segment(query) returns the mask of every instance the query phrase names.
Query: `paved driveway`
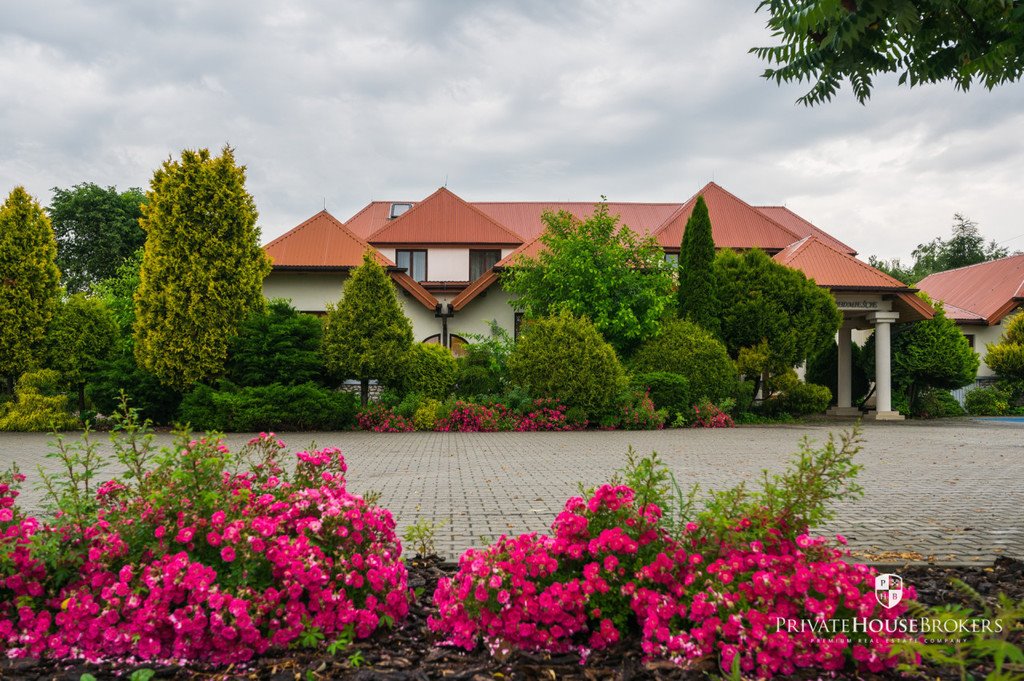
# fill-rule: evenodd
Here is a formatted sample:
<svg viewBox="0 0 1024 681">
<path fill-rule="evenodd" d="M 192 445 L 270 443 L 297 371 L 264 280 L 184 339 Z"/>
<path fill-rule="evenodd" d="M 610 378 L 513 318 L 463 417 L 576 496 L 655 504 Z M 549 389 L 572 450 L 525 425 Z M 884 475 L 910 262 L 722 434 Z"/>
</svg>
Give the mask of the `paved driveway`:
<svg viewBox="0 0 1024 681">
<path fill-rule="evenodd" d="M 350 486 L 356 491 L 377 490 L 403 526 L 423 516 L 445 524 L 437 533 L 439 551 L 451 556 L 503 534 L 546 529 L 566 498 L 576 493 L 578 483 L 599 484 L 621 465 L 629 445 L 641 452 L 659 451 L 684 486 L 697 481 L 705 488 L 719 488 L 745 480 L 755 482 L 762 468 L 779 471 L 803 435 L 819 441 L 845 424 L 818 424 L 793 426 L 745 427 L 728 430 L 679 430 L 642 432 L 524 433 L 467 434 L 451 433 L 376 434 L 359 432 L 288 434 L 283 437 L 293 449 L 315 443 L 341 447 L 348 457 Z M 1000 554 L 1024 558 L 1024 424 L 965 420 L 928 423 L 865 424 L 861 481 L 866 493 L 862 500 L 841 506 L 837 520 L 823 530 L 843 532 L 862 556 L 886 562 L 930 559 L 942 562 L 988 562 Z M 0 468 L 15 459 L 28 474 L 39 464 L 52 465 L 44 456 L 48 439 L 45 435 L 0 433 Z M 28 491 L 27 504 L 38 505 L 39 494 Z M 244 441 L 244 436 L 230 436 L 232 443 Z"/>
</svg>

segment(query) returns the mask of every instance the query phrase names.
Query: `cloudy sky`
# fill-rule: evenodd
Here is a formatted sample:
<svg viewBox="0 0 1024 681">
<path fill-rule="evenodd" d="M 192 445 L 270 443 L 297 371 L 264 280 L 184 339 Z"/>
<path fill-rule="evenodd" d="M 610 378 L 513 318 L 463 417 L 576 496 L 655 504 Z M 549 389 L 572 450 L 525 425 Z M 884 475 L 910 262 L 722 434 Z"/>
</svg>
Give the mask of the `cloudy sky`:
<svg viewBox="0 0 1024 681">
<path fill-rule="evenodd" d="M 836 102 L 809 109 L 795 104 L 801 85 L 779 87 L 758 77 L 764 66 L 746 49 L 771 42 L 755 0 L 570 2 L 453 0 L 312 2 L 181 0 L 173 2 L 51 0 L 0 4 L 0 192 L 21 183 L 46 204 L 53 188 L 88 181 L 121 187 L 147 186 L 154 167 L 183 148 L 233 146 L 247 169 L 266 241 L 326 206 L 344 220 L 372 199 L 420 199 L 444 184 L 467 200 L 591 200 L 684 201 L 711 178 L 751 203 L 785 204 L 863 253 L 906 257 L 917 243 L 948 233 L 954 211 L 979 221 L 985 235 L 1024 250 L 1024 84 L 959 94 L 949 84 L 910 90 L 883 79 L 866 108 L 855 103 L 847 88 Z"/>
</svg>

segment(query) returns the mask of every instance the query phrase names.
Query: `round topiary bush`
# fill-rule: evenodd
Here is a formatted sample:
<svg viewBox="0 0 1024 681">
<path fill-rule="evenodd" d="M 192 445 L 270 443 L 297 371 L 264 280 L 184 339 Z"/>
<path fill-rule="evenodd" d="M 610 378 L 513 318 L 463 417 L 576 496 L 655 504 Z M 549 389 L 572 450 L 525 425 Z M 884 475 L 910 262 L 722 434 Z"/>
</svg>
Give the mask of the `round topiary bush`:
<svg viewBox="0 0 1024 681">
<path fill-rule="evenodd" d="M 631 368 L 636 373 L 669 372 L 683 376 L 687 381 L 691 406 L 705 398 L 715 403 L 735 395 L 738 383 L 738 372 L 724 345 L 705 329 L 691 322 L 676 320 L 663 325 L 660 335 L 642 344 L 632 359 Z"/>
<path fill-rule="evenodd" d="M 428 397 L 443 399 L 451 393 L 458 376 L 458 365 L 451 351 L 441 345 L 420 343 L 413 345 L 405 357 L 395 379 L 389 385 L 403 394 L 415 393 Z"/>
<path fill-rule="evenodd" d="M 668 372 L 654 372 L 634 375 L 631 379 L 631 385 L 638 392 L 648 394 L 657 409 L 668 409 L 671 416 L 682 412 L 689 412 L 694 403 L 690 393 L 689 384 L 686 378 L 682 375 Z"/>
<path fill-rule="evenodd" d="M 560 399 L 569 409 L 577 408 L 585 413 L 587 418 L 595 420 L 615 412 L 626 385 L 626 374 L 615 352 L 587 318 L 574 316 L 564 311 L 561 315 L 533 320 L 527 324 L 508 362 L 510 380 L 536 398 L 547 397 Z"/>
<path fill-rule="evenodd" d="M 969 414 L 980 416 L 998 416 L 1005 415 L 1009 409 L 1009 400 L 1007 394 L 995 386 L 975 387 L 965 393 L 965 408 Z"/>
</svg>

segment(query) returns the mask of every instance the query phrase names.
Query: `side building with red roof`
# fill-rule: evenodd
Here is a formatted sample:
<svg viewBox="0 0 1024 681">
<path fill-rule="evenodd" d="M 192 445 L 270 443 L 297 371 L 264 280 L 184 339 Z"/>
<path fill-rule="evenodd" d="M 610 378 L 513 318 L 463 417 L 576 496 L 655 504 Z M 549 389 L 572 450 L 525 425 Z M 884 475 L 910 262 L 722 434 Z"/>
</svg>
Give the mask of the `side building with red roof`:
<svg viewBox="0 0 1024 681">
<path fill-rule="evenodd" d="M 999 342 L 1010 320 L 1024 308 L 1024 253 L 1008 257 L 933 274 L 920 281 L 917 286 L 934 300 L 942 302 L 946 316 L 955 321 L 982 360 L 978 374 L 980 379 L 993 376 L 993 372 L 984 361 L 987 353 L 987 344 Z"/>
<path fill-rule="evenodd" d="M 318 314 L 340 297 L 349 270 L 358 265 L 367 249 L 390 271 L 418 341 L 444 344 L 457 352 L 471 334 L 487 334 L 492 320 L 513 334 L 518 334 L 519 317 L 510 294 L 501 286 L 501 273 L 523 256 L 534 256 L 543 249 L 544 213 L 565 211 L 583 220 L 595 211 L 595 202 L 468 202 L 443 187 L 421 201 L 373 201 L 343 223 L 323 210 L 264 247 L 274 266 L 264 285 L 265 296 L 291 299 L 297 309 Z M 753 207 L 713 182 L 682 203 L 608 203 L 608 209 L 626 227 L 643 236 L 653 236 L 664 249 L 668 260 L 677 260 L 685 225 L 699 195 L 708 205 L 716 247 L 739 249 L 761 248 L 783 264 L 799 269 L 834 294 L 846 320 L 839 334 L 840 358 L 838 414 L 852 414 L 857 411 L 850 402 L 850 341 L 852 330 L 882 330 L 887 339 L 891 323 L 931 317 L 932 311 L 908 287 L 856 258 L 856 251 L 781 205 Z M 888 376 L 879 376 L 877 418 L 901 418 L 889 405 Z M 879 343 L 878 365 L 883 373 L 889 362 L 889 343 Z"/>
</svg>

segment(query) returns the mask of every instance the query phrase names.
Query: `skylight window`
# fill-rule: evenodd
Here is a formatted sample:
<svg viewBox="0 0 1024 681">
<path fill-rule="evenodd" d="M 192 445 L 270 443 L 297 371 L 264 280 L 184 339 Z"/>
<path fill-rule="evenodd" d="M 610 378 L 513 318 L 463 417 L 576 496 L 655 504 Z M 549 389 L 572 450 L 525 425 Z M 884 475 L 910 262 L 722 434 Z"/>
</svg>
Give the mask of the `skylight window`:
<svg viewBox="0 0 1024 681">
<path fill-rule="evenodd" d="M 390 209 L 390 219 L 394 219 L 400 216 L 405 213 L 412 208 L 412 203 L 392 203 Z"/>
</svg>

